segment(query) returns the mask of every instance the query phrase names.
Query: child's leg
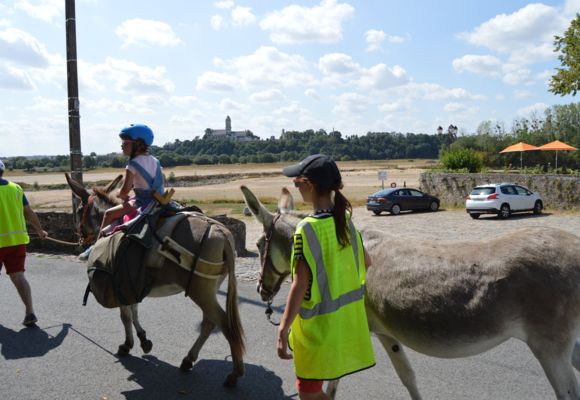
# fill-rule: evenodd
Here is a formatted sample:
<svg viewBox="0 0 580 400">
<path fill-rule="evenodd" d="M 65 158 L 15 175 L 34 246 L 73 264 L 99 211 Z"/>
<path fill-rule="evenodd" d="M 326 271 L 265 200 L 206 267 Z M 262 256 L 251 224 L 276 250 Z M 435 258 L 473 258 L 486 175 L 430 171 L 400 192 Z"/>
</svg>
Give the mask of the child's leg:
<svg viewBox="0 0 580 400">
<path fill-rule="evenodd" d="M 296 382 L 296 386 L 298 390 L 300 400 L 326 400 L 331 398 L 325 394 L 322 389 L 323 385 L 323 381 L 319 380 L 306 380 L 297 378 Z"/>
<path fill-rule="evenodd" d="M 105 227 L 114 221 L 121 218 L 126 214 L 130 212 L 134 209 L 132 206 L 127 203 L 124 203 L 119 205 L 112 207 L 105 211 L 103 219 L 99 232 L 101 232 L 103 229 Z"/>
</svg>

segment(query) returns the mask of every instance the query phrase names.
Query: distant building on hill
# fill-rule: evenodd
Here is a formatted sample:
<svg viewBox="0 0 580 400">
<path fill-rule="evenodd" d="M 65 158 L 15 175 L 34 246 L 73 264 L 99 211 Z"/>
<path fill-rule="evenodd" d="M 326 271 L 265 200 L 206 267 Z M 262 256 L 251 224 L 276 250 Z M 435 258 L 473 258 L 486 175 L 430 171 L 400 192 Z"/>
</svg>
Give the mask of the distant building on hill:
<svg viewBox="0 0 580 400">
<path fill-rule="evenodd" d="M 225 118 L 225 129 L 214 129 L 208 128 L 205 130 L 205 134 L 204 138 L 210 139 L 213 138 L 227 138 L 236 141 L 247 141 L 258 140 L 258 137 L 254 136 L 252 132 L 248 130 L 242 131 L 233 131 L 231 127 L 231 119 L 229 115 Z"/>
</svg>

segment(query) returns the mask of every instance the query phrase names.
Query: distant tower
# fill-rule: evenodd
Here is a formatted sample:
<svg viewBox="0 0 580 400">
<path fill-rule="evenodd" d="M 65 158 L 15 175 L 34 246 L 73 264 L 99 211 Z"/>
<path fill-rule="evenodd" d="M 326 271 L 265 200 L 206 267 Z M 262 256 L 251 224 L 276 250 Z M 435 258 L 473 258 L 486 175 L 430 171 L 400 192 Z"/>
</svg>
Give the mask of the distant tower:
<svg viewBox="0 0 580 400">
<path fill-rule="evenodd" d="M 231 133 L 231 119 L 228 114 L 228 116 L 226 118 L 225 123 L 225 127 L 226 135 L 232 134 Z"/>
</svg>

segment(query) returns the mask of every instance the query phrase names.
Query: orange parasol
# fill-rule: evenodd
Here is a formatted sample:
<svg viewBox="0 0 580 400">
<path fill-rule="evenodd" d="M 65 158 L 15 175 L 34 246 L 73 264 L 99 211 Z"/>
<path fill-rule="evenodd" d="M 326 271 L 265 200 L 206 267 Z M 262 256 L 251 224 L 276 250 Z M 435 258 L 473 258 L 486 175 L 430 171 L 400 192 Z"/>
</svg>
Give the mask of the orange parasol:
<svg viewBox="0 0 580 400">
<path fill-rule="evenodd" d="M 558 151 L 573 151 L 578 149 L 558 140 L 554 141 L 546 144 L 539 147 L 540 150 L 556 151 L 555 165 L 555 169 L 557 169 Z"/>
<path fill-rule="evenodd" d="M 524 142 L 519 142 L 519 143 L 509 146 L 499 152 L 501 153 L 518 152 L 520 152 L 520 168 L 522 168 L 523 163 L 522 159 L 522 155 L 524 151 L 539 150 L 539 148 L 535 146 L 528 144 Z"/>
</svg>

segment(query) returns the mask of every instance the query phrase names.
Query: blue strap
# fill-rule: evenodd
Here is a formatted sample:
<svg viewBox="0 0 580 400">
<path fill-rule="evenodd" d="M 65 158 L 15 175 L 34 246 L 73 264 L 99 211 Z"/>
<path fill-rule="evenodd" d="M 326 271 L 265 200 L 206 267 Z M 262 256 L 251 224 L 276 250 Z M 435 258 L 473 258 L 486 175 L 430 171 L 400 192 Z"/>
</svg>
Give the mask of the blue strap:
<svg viewBox="0 0 580 400">
<path fill-rule="evenodd" d="M 142 176 L 145 180 L 149 186 L 150 190 L 155 191 L 162 195 L 164 194 L 163 181 L 160 164 L 158 160 L 156 160 L 156 173 L 154 178 L 138 163 L 134 160 L 129 160 L 129 165 L 135 168 Z"/>
</svg>

